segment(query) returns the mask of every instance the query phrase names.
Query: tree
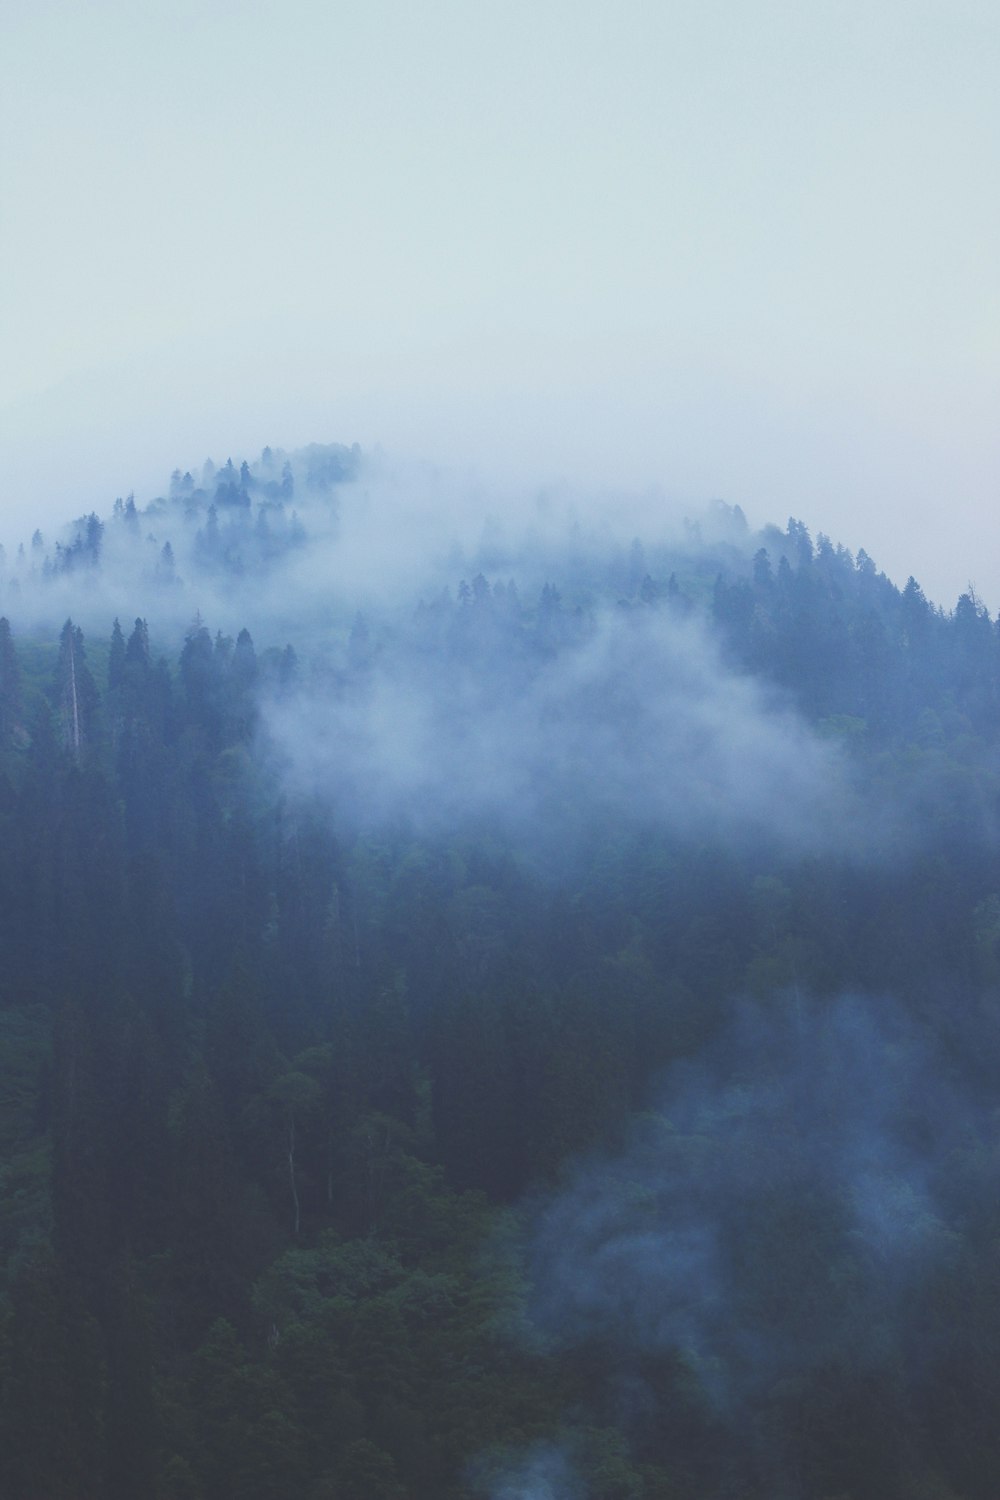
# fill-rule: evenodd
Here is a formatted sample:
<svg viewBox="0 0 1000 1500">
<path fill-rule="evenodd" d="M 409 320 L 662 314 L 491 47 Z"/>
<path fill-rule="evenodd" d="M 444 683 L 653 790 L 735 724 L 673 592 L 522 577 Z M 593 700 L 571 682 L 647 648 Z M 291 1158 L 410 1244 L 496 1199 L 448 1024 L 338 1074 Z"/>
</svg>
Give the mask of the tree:
<svg viewBox="0 0 1000 1500">
<path fill-rule="evenodd" d="M 22 712 L 20 671 L 8 621 L 4 616 L 0 621 L 0 752 L 11 749 L 22 730 Z"/>
<path fill-rule="evenodd" d="M 54 694 L 63 746 L 76 762 L 80 762 L 85 750 L 95 740 L 99 699 L 95 683 L 86 664 L 83 631 L 67 619 L 60 636 L 59 653 L 54 682 Z"/>
<path fill-rule="evenodd" d="M 304 1118 L 318 1112 L 322 1101 L 322 1092 L 319 1082 L 301 1071 L 291 1071 L 283 1074 L 270 1085 L 267 1094 L 269 1100 L 278 1110 L 282 1119 L 287 1157 L 288 1184 L 292 1209 L 292 1230 L 295 1237 L 299 1235 L 301 1223 L 301 1207 L 297 1179 L 296 1149 L 297 1141 L 297 1128 Z"/>
<path fill-rule="evenodd" d="M 109 652 L 108 671 L 108 688 L 113 691 L 120 688 L 123 680 L 126 655 L 125 641 L 119 620 L 116 616 L 113 625 Z"/>
</svg>

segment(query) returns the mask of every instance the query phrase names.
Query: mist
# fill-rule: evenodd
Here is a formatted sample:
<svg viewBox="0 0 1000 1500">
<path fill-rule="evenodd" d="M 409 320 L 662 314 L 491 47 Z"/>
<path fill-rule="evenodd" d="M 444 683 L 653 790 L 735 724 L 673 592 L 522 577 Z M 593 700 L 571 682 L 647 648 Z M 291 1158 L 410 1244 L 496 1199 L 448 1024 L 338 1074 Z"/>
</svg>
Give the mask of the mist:
<svg viewBox="0 0 1000 1500">
<path fill-rule="evenodd" d="M 628 549 L 638 533 L 682 559 L 715 546 L 720 558 L 751 545 L 743 514 L 725 506 L 686 507 L 658 490 L 494 478 L 476 470 L 336 444 L 313 443 L 292 452 L 269 449 L 248 464 L 239 453 L 217 465 L 209 459 L 180 472 L 146 503 L 130 494 L 80 514 L 73 494 L 56 524 L 6 532 L 0 582 L 4 610 L 26 624 L 53 623 L 70 612 L 102 628 L 107 616 L 134 614 L 141 604 L 152 625 L 171 631 L 186 627 L 196 612 L 225 630 L 250 625 L 258 634 L 292 630 L 318 647 L 359 610 L 375 611 L 382 617 L 408 610 L 485 569 L 530 591 L 564 578 L 603 584 L 610 559 Z M 173 560 L 165 570 L 161 552 L 169 544 Z"/>
<path fill-rule="evenodd" d="M 506 1466 L 503 1459 L 475 1466 L 471 1477 L 476 1495 L 488 1496 L 488 1500 L 584 1500 L 586 1493 L 566 1453 L 555 1445 L 541 1445 Z"/>
<path fill-rule="evenodd" d="M 551 658 L 536 658 L 502 627 L 503 595 L 500 624 L 481 606 L 479 627 L 497 635 L 483 647 L 475 640 L 475 603 L 468 607 L 471 642 L 463 653 L 461 639 L 448 665 L 419 647 L 386 656 L 346 685 L 320 677 L 306 683 L 302 695 L 267 706 L 263 721 L 287 768 L 288 784 L 301 795 L 320 795 L 343 810 L 341 816 L 361 827 L 402 821 L 424 835 L 472 826 L 502 828 L 521 846 L 577 847 L 593 825 L 656 826 L 685 839 L 753 840 L 800 853 L 847 848 L 844 809 L 850 793 L 835 749 L 814 737 L 791 710 L 773 702 L 753 683 L 727 672 L 705 630 L 690 621 L 607 613 L 576 623 Z"/>
<path fill-rule="evenodd" d="M 255 0 L 34 0 L 4 8 L 0 132 L 0 1017 L 0 1493 L 96 1500 L 330 1500 L 995 1500 L 1000 1469 L 1000 1029 L 1000 577 L 996 564 L 1000 219 L 1000 12 L 985 0 L 648 3 Z"/>
<path fill-rule="evenodd" d="M 639 1455 L 656 1450 L 659 1431 L 687 1430 L 688 1443 L 717 1426 L 737 1441 L 737 1477 L 784 1498 L 813 1493 L 800 1437 L 773 1424 L 782 1403 L 807 1405 L 831 1378 L 882 1379 L 898 1368 L 903 1387 L 917 1393 L 949 1350 L 949 1332 L 936 1305 L 940 1282 L 955 1272 L 962 1233 L 983 1185 L 954 1179 L 954 1162 L 991 1140 L 992 1093 L 976 1090 L 951 1047 L 889 997 L 843 995 L 826 1001 L 792 992 L 766 1003 L 733 1002 L 728 1023 L 708 1048 L 669 1069 L 621 1150 L 567 1164 L 557 1192 L 531 1200 L 523 1211 L 531 1336 L 603 1373 L 599 1410 L 630 1433 Z"/>
<path fill-rule="evenodd" d="M 709 1398 L 734 1407 L 756 1389 L 825 1362 L 849 1346 L 853 1360 L 876 1359 L 888 1321 L 950 1246 L 945 1217 L 947 1165 L 955 1149 L 981 1136 L 989 1120 L 967 1091 L 951 1082 L 935 1042 L 893 1000 L 845 995 L 822 1004 L 790 993 L 764 1008 L 745 1001 L 734 1006 L 730 1025 L 711 1048 L 672 1069 L 623 1154 L 569 1169 L 566 1190 L 535 1212 L 530 1245 L 535 1323 L 553 1338 L 581 1343 L 596 1337 L 622 1349 L 682 1351 L 704 1372 Z M 839 1297 L 816 1287 L 809 1268 L 811 1235 L 834 1234 L 845 1262 Z M 746 1274 L 767 1277 L 755 1287 L 768 1304 L 768 1323 L 744 1322 L 751 1293 Z M 783 1263 L 784 1211 L 798 1222 L 800 1264 Z M 754 1239 L 767 1233 L 768 1251 Z"/>
<path fill-rule="evenodd" d="M 717 496 L 761 523 L 793 515 L 855 550 L 863 545 L 899 587 L 914 573 L 933 601 L 949 609 L 970 581 L 994 611 L 1000 600 L 987 563 L 989 537 L 982 511 L 996 484 L 998 457 L 979 435 L 985 418 L 978 407 L 953 413 L 959 434 L 942 432 L 942 402 L 922 397 L 915 411 L 876 410 L 846 392 L 833 397 L 820 387 L 806 403 L 799 386 L 776 399 L 751 378 L 661 366 L 658 350 L 647 354 L 652 370 L 636 369 L 629 349 L 603 350 L 585 374 L 534 348 L 526 371 L 507 349 L 497 355 L 507 374 L 466 368 L 468 357 L 456 353 L 449 389 L 421 395 L 427 356 L 405 350 L 373 369 L 360 338 L 351 365 L 362 385 L 337 380 L 315 350 L 270 352 L 266 362 L 252 346 L 218 363 L 195 345 L 179 360 L 167 354 L 137 367 L 88 375 L 47 396 L 27 397 L 0 415 L 0 449 L 5 474 L 2 540 L 8 549 L 36 529 L 57 529 L 74 510 L 107 512 L 114 497 L 134 492 L 141 506 L 154 499 L 175 463 L 198 472 L 206 456 L 251 456 L 264 441 L 291 452 L 327 433 L 418 459 L 427 469 L 468 474 L 477 487 L 513 494 L 549 489 L 622 496 L 656 493 L 671 510 L 698 514 Z"/>
<path fill-rule="evenodd" d="M 4 1118 L 13 1168 L 0 1193 L 5 1370 L 32 1366 L 38 1281 L 61 1263 L 109 1342 L 91 1347 L 80 1381 L 119 1411 L 135 1367 L 148 1382 L 149 1438 L 128 1448 L 109 1426 L 108 1459 L 140 1477 L 119 1493 L 191 1492 L 191 1474 L 214 1500 L 253 1472 L 306 1475 L 315 1492 L 474 1495 L 486 1500 L 649 1500 L 662 1493 L 797 1500 L 962 1495 L 989 1500 L 994 1446 L 999 916 L 997 629 L 972 593 L 949 616 L 798 521 L 758 528 L 723 501 L 693 514 L 655 492 L 506 485 L 345 445 L 318 444 L 174 472 L 164 495 L 143 506 L 130 495 L 6 554 L 0 565 L 0 798 L 5 1005 L 15 1108 Z M 11 1493 L 32 1496 L 37 1474 L 87 1471 L 90 1423 L 53 1459 L 45 1404 L 30 1442 L 0 1453 Z M 81 1142 L 102 1166 L 86 1195 L 65 1167 Z M 3 1376 L 0 1405 L 13 1432 L 21 1382 Z M 70 1345 L 57 1298 L 43 1355 Z M 148 1301 L 122 1308 L 131 1262 Z M 122 1318 L 137 1335 L 119 1364 Z"/>
<path fill-rule="evenodd" d="M 0 607 L 17 631 L 54 632 L 70 617 L 100 644 L 115 620 L 145 619 L 155 651 L 174 652 L 200 626 L 230 641 L 246 628 L 268 666 L 258 686 L 259 751 L 274 758 L 274 773 L 298 800 L 318 798 L 354 831 L 406 825 L 422 835 L 491 827 L 533 858 L 569 867 L 601 829 L 652 827 L 683 840 L 768 849 L 795 860 L 823 853 L 856 860 L 888 857 L 915 843 L 941 799 L 933 762 L 915 764 L 887 797 L 874 785 L 863 795 L 839 717 L 817 725 L 812 688 L 746 662 L 711 616 L 720 578 L 745 579 L 765 554 L 768 569 L 798 568 L 813 549 L 800 524 L 754 530 L 741 510 L 719 501 L 694 511 L 658 491 L 581 485 L 522 485 L 342 443 L 174 470 L 164 494 L 143 505 L 131 496 L 6 548 L 0 560 Z M 969 787 L 966 815 L 988 843 L 997 834 L 988 791 Z M 851 579 L 876 579 L 872 564 L 819 539 Z M 274 661 L 293 642 L 296 674 L 277 680 Z M 842 651 L 808 668 L 834 677 L 845 668 Z"/>
<path fill-rule="evenodd" d="M 141 608 L 155 639 L 173 647 L 200 621 L 231 636 L 248 626 L 260 649 L 279 650 L 291 640 L 300 659 L 297 687 L 263 688 L 260 705 L 263 736 L 290 793 L 327 802 L 355 831 L 403 823 L 422 834 L 492 826 L 524 850 L 567 865 L 598 827 L 650 825 L 684 838 L 762 844 L 796 856 L 858 848 L 861 835 L 842 753 L 808 727 L 784 694 L 726 665 L 698 601 L 660 597 L 679 566 L 704 590 L 718 568 L 745 569 L 760 541 L 740 511 L 719 502 L 692 516 L 657 492 L 487 484 L 476 475 L 338 445 L 313 445 L 290 455 L 268 449 L 252 466 L 237 460 L 172 475 L 169 494 L 142 507 L 120 498 L 104 521 L 94 513 L 7 556 L 0 603 L 17 626 L 54 628 L 67 616 L 104 636 L 112 617 L 129 621 Z M 793 547 L 771 529 L 775 560 Z"/>
</svg>

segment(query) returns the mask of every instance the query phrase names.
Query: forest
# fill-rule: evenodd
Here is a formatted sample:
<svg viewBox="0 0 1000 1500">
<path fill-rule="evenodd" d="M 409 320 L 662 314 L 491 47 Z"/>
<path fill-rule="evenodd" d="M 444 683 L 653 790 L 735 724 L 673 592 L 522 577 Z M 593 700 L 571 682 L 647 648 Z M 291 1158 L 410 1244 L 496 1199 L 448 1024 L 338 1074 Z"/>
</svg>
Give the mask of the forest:
<svg viewBox="0 0 1000 1500">
<path fill-rule="evenodd" d="M 336 444 L 173 475 L 166 495 L 144 506 L 129 497 L 0 558 L 0 1494 L 20 1500 L 996 1500 L 1000 1449 L 1000 627 L 971 588 L 948 610 L 796 520 L 757 529 L 722 502 L 670 526 L 651 509 L 623 531 L 556 495 L 505 521 L 445 498 L 434 527 L 372 456 Z M 445 479 L 420 477 L 427 506 Z"/>
</svg>

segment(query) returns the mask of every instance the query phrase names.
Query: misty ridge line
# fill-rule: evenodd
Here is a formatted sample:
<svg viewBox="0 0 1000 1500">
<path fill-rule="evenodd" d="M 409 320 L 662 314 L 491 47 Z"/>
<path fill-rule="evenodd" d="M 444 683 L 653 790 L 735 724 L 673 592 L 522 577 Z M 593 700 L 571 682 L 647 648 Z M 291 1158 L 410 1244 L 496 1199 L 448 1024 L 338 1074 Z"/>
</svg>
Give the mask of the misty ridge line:
<svg viewBox="0 0 1000 1500">
<path fill-rule="evenodd" d="M 753 534 L 739 507 L 714 502 L 693 519 L 658 493 L 588 493 L 565 485 L 496 492 L 476 479 L 334 445 L 315 445 L 292 454 L 266 449 L 255 463 L 207 462 L 198 473 L 174 471 L 168 493 L 140 507 L 130 495 L 103 518 L 93 513 L 67 525 L 56 538 L 35 535 L 2 555 L 0 572 L 6 609 L 29 621 L 36 611 L 30 596 L 49 590 L 49 620 L 76 598 L 80 623 L 104 623 L 108 613 L 136 614 L 131 592 L 142 592 L 152 622 L 186 626 L 195 611 L 233 629 L 233 607 L 253 605 L 253 625 L 283 613 L 282 590 L 295 591 L 298 608 L 329 604 L 332 590 L 342 592 L 344 608 L 385 605 L 455 584 L 460 575 L 515 573 L 520 587 L 539 588 L 566 575 L 631 595 L 644 583 L 653 593 L 666 587 L 674 564 L 695 565 L 701 592 L 721 568 L 731 568 L 764 546 L 775 569 L 783 559 L 794 563 L 803 528 L 783 533 L 773 526 Z M 836 555 L 854 565 L 850 554 L 839 547 Z"/>
<path fill-rule="evenodd" d="M 982 636 L 993 626 L 971 592 L 950 618 L 929 605 L 912 579 L 901 595 L 862 551 L 857 558 L 794 521 L 753 534 L 739 508 L 717 503 L 695 522 L 669 513 L 658 497 L 600 497 L 541 491 L 507 503 L 473 482 L 336 445 L 315 445 L 290 455 L 265 449 L 259 460 L 172 475 L 169 493 L 140 510 L 132 498 L 117 501 L 109 521 L 85 516 L 52 545 L 39 535 L 0 566 L 0 606 L 22 630 L 49 628 L 66 616 L 106 630 L 108 617 L 141 615 L 144 630 L 180 649 L 210 620 L 223 666 L 234 633 L 250 627 L 259 640 L 294 642 L 298 689 L 269 644 L 254 672 L 263 740 L 295 792 L 336 802 L 341 815 L 358 827 L 407 818 L 423 832 L 485 819 L 533 849 L 578 846 L 587 819 L 649 821 L 684 838 L 768 839 L 787 854 L 891 855 L 919 838 L 936 773 L 929 754 L 891 798 L 857 789 L 857 754 L 878 731 L 887 693 L 896 690 L 883 661 L 898 638 L 896 676 L 945 634 Z M 971 792 L 982 839 L 997 837 L 987 789 Z M 926 715 L 913 729 L 932 750 L 936 731 Z M 846 629 L 839 615 L 852 593 L 857 619 Z M 856 680 L 840 692 L 846 665 Z"/>
</svg>

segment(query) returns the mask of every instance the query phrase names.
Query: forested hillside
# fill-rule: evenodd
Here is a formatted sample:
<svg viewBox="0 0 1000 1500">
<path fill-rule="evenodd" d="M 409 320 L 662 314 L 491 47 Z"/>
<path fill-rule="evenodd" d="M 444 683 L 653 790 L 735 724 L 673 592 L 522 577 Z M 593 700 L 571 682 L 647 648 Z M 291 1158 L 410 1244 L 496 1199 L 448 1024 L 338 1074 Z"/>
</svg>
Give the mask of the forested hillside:
<svg viewBox="0 0 1000 1500">
<path fill-rule="evenodd" d="M 357 449 L 318 448 L 173 478 L 169 495 L 7 550 L 0 577 L 0 1493 L 14 1500 L 584 1500 L 995 1500 L 1000 1461 L 1000 631 L 971 590 L 948 612 L 797 522 L 756 532 L 724 505 L 674 531 L 631 536 L 543 510 L 518 533 L 488 524 L 416 558 L 417 524 L 390 554 L 378 488 Z"/>
</svg>

